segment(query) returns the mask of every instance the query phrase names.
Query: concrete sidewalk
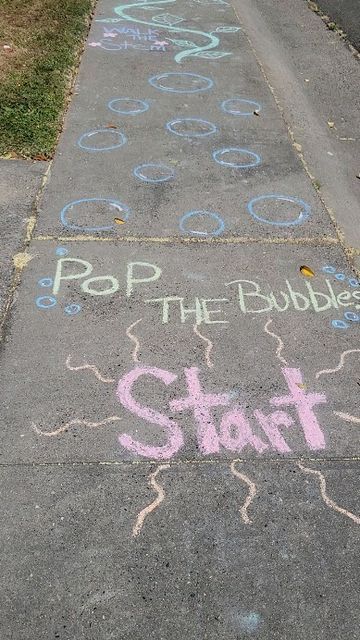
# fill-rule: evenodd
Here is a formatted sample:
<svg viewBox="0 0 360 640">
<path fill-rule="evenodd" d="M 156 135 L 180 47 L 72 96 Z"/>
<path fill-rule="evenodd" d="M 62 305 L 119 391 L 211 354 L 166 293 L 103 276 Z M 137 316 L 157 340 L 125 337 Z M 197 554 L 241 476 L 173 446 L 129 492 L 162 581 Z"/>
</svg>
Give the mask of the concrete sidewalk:
<svg viewBox="0 0 360 640">
<path fill-rule="evenodd" d="M 61 140 L 39 208 L 29 260 L 8 319 L 1 359 L 3 373 L 1 442 L 3 585 L 2 640 L 210 639 L 311 640 L 355 638 L 358 629 L 359 455 L 359 365 L 360 285 L 349 257 L 358 255 L 358 231 L 345 214 L 337 217 L 311 175 L 251 41 L 238 1 L 234 10 L 225 0 L 157 0 L 118 6 L 106 0 L 99 2 Z"/>
</svg>

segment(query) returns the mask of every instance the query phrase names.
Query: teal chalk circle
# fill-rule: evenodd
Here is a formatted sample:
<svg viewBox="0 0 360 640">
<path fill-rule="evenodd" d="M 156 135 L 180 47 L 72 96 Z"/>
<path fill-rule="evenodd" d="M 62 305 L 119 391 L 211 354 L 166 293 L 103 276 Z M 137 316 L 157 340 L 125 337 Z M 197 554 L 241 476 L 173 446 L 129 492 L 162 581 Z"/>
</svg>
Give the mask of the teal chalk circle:
<svg viewBox="0 0 360 640">
<path fill-rule="evenodd" d="M 215 85 L 212 79 L 204 76 L 188 72 L 167 72 L 151 77 L 149 80 L 150 85 L 157 89 L 165 92 L 191 94 L 210 90 Z M 176 86 L 176 81 L 184 81 L 184 86 Z M 169 79 L 169 83 L 165 82 Z"/>
<path fill-rule="evenodd" d="M 55 297 L 51 296 L 39 296 L 41 297 L 37 297 L 35 302 L 36 302 L 37 307 L 41 309 L 48 309 L 54 307 L 57 303 L 57 301 Z"/>
<path fill-rule="evenodd" d="M 150 163 L 146 163 L 136 167 L 133 171 L 134 176 L 138 179 L 144 182 L 153 183 L 160 183 L 168 181 L 175 177 L 175 172 L 173 168 L 167 166 L 162 164 Z"/>
<path fill-rule="evenodd" d="M 217 150 L 213 152 L 213 159 L 220 165 L 232 168 L 241 169 L 253 168 L 261 163 L 261 157 L 257 154 L 247 149 L 236 147 L 226 148 Z M 227 160 L 227 154 L 236 154 L 240 157 L 238 162 Z M 241 156 L 243 158 L 247 156 L 247 160 L 240 161 Z"/>
<path fill-rule="evenodd" d="M 109 101 L 108 106 L 109 109 L 114 112 L 122 115 L 126 115 L 135 116 L 145 112 L 149 109 L 149 103 L 143 100 L 123 97 L 121 98 L 116 98 Z M 125 105 L 128 104 L 128 107 Z"/>
<path fill-rule="evenodd" d="M 274 194 L 270 194 L 268 195 L 260 196 L 252 199 L 248 204 L 247 207 L 249 213 L 256 221 L 279 227 L 288 227 L 298 225 L 303 223 L 310 217 L 311 211 L 310 205 L 298 198 L 290 196 Z M 269 201 L 275 202 L 280 201 L 288 202 L 302 208 L 298 216 L 293 220 L 288 221 L 284 220 L 270 220 L 262 216 L 255 210 L 255 206 L 259 203 L 263 204 L 263 203 Z"/>
<path fill-rule="evenodd" d="M 77 143 L 80 148 L 84 150 L 93 152 L 108 151 L 122 147 L 127 141 L 126 135 L 116 129 L 110 128 L 103 128 L 84 133 L 79 139 Z M 108 139 L 108 142 L 100 146 L 96 144 L 96 138 L 104 139 Z"/>
<path fill-rule="evenodd" d="M 254 114 L 254 111 L 260 111 L 262 107 L 258 102 L 251 100 L 240 98 L 235 97 L 223 101 L 221 104 L 222 111 L 229 115 L 236 116 L 250 116 Z"/>
<path fill-rule="evenodd" d="M 166 126 L 167 130 L 176 135 L 181 137 L 194 138 L 192 137 L 199 138 L 206 137 L 213 134 L 217 132 L 217 128 L 214 124 L 204 120 L 197 118 L 177 118 L 167 123 Z M 178 129 L 177 128 L 178 125 L 182 126 L 189 127 L 189 129 L 184 128 L 184 130 Z"/>
</svg>

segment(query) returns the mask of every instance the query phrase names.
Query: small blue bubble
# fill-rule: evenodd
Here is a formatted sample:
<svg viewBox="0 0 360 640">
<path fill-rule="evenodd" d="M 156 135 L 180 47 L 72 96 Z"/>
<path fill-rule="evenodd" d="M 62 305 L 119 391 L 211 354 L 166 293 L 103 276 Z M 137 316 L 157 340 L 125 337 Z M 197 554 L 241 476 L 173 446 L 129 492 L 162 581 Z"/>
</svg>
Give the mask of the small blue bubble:
<svg viewBox="0 0 360 640">
<path fill-rule="evenodd" d="M 326 273 L 332 274 L 336 273 L 336 268 L 332 266 L 329 265 L 322 267 L 322 271 Z"/>
<path fill-rule="evenodd" d="M 348 281 L 351 287 L 358 287 L 359 285 L 359 283 L 357 279 L 353 278 L 349 278 Z"/>
<path fill-rule="evenodd" d="M 41 296 L 37 298 L 36 299 L 36 303 L 37 307 L 42 309 L 46 309 L 54 307 L 57 303 L 57 299 L 51 296 Z"/>
<path fill-rule="evenodd" d="M 344 318 L 345 316 L 346 320 L 353 322 L 359 322 L 360 320 L 360 316 L 354 312 L 348 311 L 344 313 Z"/>
<path fill-rule="evenodd" d="M 344 281 L 346 279 L 346 275 L 342 273 L 337 273 L 335 276 L 336 279 L 340 281 Z"/>
<path fill-rule="evenodd" d="M 68 249 L 64 247 L 57 247 L 56 250 L 56 255 L 60 256 L 64 256 L 68 255 Z"/>
<path fill-rule="evenodd" d="M 68 315 L 75 315 L 80 312 L 81 308 L 82 307 L 78 304 L 69 304 L 64 308 L 64 312 Z"/>
<path fill-rule="evenodd" d="M 53 282 L 52 278 L 43 278 L 38 281 L 38 285 L 41 287 L 50 287 L 52 286 Z"/>
<path fill-rule="evenodd" d="M 345 321 L 341 320 L 332 320 L 332 326 L 337 329 L 347 329 L 349 326 Z"/>
</svg>

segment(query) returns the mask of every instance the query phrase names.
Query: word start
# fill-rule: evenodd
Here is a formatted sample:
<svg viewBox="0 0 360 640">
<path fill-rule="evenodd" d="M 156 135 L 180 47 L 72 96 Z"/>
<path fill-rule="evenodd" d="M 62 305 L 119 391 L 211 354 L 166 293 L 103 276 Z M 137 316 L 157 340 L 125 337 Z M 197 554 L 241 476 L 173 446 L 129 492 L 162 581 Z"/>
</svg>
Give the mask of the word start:
<svg viewBox="0 0 360 640">
<path fill-rule="evenodd" d="M 218 431 L 213 419 L 212 410 L 216 407 L 227 407 L 233 402 L 229 393 L 210 394 L 203 391 L 199 377 L 199 369 L 194 367 L 184 369 L 188 395 L 170 402 L 169 406 L 171 413 L 192 411 L 197 428 L 198 447 L 203 455 L 217 454 L 221 446 L 232 452 L 240 452 L 248 446 L 261 453 L 270 448 L 280 453 L 289 453 L 291 450 L 280 429 L 289 429 L 295 425 L 294 417 L 281 410 L 277 410 L 268 415 L 259 410 L 253 412 L 254 417 L 267 439 L 267 443 L 252 431 L 250 424 L 241 407 L 233 404 L 222 416 Z M 167 386 L 172 384 L 178 377 L 173 373 L 159 368 L 147 366 L 139 366 L 123 376 L 118 383 L 117 396 L 122 406 L 133 414 L 149 423 L 161 426 L 166 435 L 167 442 L 160 446 L 153 446 L 134 440 L 129 434 L 120 434 L 119 439 L 120 445 L 133 453 L 150 459 L 170 459 L 184 446 L 183 430 L 173 418 L 152 408 L 141 405 L 134 397 L 132 392 L 134 384 L 140 379 L 146 376 L 151 376 L 161 381 Z M 286 381 L 289 394 L 271 398 L 269 402 L 271 407 L 292 407 L 296 410 L 299 422 L 308 448 L 312 450 L 325 449 L 325 439 L 314 411 L 314 406 L 327 402 L 325 394 L 306 393 L 300 370 L 295 368 L 283 368 L 282 372 Z"/>
</svg>

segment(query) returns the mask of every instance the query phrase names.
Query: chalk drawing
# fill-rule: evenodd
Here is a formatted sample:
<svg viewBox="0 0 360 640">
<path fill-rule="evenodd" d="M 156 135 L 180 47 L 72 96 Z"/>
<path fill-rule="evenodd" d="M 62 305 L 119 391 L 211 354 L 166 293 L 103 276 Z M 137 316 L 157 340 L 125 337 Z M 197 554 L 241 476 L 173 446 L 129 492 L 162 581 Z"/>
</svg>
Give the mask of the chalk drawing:
<svg viewBox="0 0 360 640">
<path fill-rule="evenodd" d="M 247 204 L 248 211 L 253 218 L 259 222 L 269 224 L 275 226 L 285 227 L 299 225 L 306 221 L 309 217 L 311 213 L 311 209 L 309 205 L 302 200 L 291 196 L 273 194 L 271 195 L 265 195 L 254 198 Z M 261 216 L 255 212 L 254 205 L 268 201 L 269 200 L 282 201 L 291 203 L 301 207 L 301 211 L 296 219 L 290 221 L 282 220 L 270 220 Z"/>
<path fill-rule="evenodd" d="M 126 136 L 120 131 L 113 129 L 104 129 L 104 128 L 84 133 L 77 142 L 78 146 L 83 150 L 95 152 L 102 151 L 110 151 L 121 147 L 126 144 L 127 140 Z M 103 137 L 108 138 L 109 142 L 104 144 L 106 146 L 96 146 L 96 142 L 95 138 L 100 134 L 100 141 Z M 114 138 L 118 139 L 112 143 L 111 142 Z"/>
<path fill-rule="evenodd" d="M 125 221 L 127 220 L 130 214 L 130 210 L 127 206 L 120 202 L 109 198 L 81 198 L 83 199 L 76 200 L 69 203 L 63 208 L 60 214 L 60 219 L 63 225 L 68 228 L 73 230 L 85 232 L 112 231 L 116 228 L 114 225 L 92 227 L 86 226 L 82 226 L 69 222 L 68 217 L 68 213 L 73 211 L 77 206 L 89 203 L 99 203 L 99 206 L 104 204 L 118 216 L 120 212 L 120 217 Z"/>
<path fill-rule="evenodd" d="M 65 256 L 69 253 L 67 248 L 63 247 L 57 247 L 55 252 L 57 256 Z"/>
<path fill-rule="evenodd" d="M 102 382 L 107 384 L 112 383 L 115 381 L 113 378 L 107 378 L 103 376 L 95 365 L 86 363 L 82 365 L 78 366 L 71 366 L 70 361 L 72 356 L 69 354 L 66 360 L 66 367 L 71 371 L 75 371 L 88 370 L 92 372 L 98 380 Z"/>
<path fill-rule="evenodd" d="M 41 309 L 46 309 L 53 308 L 57 303 L 57 301 L 55 297 L 51 296 L 39 296 L 41 297 L 37 297 L 35 302 L 36 302 L 37 307 Z"/>
<path fill-rule="evenodd" d="M 53 285 L 53 281 L 52 278 L 43 278 L 38 281 L 38 285 L 41 287 L 45 288 L 50 287 Z"/>
<path fill-rule="evenodd" d="M 324 475 L 320 471 L 316 470 L 306 467 L 298 460 L 297 464 L 300 469 L 305 473 L 309 475 L 314 475 L 319 478 L 320 490 L 321 496 L 326 505 L 330 508 L 344 515 L 349 518 L 357 524 L 360 524 L 360 517 L 356 516 L 351 512 L 343 508 L 338 505 L 330 498 L 328 496 L 326 492 L 326 481 Z"/>
<path fill-rule="evenodd" d="M 255 496 L 257 492 L 255 483 L 250 480 L 245 474 L 241 473 L 237 470 L 235 466 L 237 462 L 241 462 L 241 460 L 234 460 L 231 464 L 231 469 L 232 473 L 246 484 L 249 488 L 249 492 L 243 505 L 239 510 L 242 518 L 245 524 L 251 524 L 252 522 L 248 515 L 247 511 Z"/>
<path fill-rule="evenodd" d="M 217 132 L 217 128 L 214 124 L 199 118 L 192 118 L 189 117 L 185 118 L 178 118 L 171 121 L 166 124 L 167 130 L 176 135 L 183 137 L 194 138 L 194 137 L 199 138 L 211 135 Z M 176 129 L 179 124 L 182 129 Z"/>
<path fill-rule="evenodd" d="M 156 479 L 158 475 L 161 471 L 169 468 L 171 466 L 168 464 L 164 464 L 158 466 L 156 470 L 149 475 L 150 484 L 151 486 L 157 494 L 157 496 L 153 502 L 142 510 L 138 515 L 136 522 L 133 528 L 133 537 L 137 537 L 141 531 L 146 517 L 156 509 L 163 501 L 165 497 L 165 493 L 163 488 L 157 483 Z"/>
<path fill-rule="evenodd" d="M 331 369 L 325 369 L 317 372 L 316 375 L 316 379 L 317 379 L 322 375 L 335 373 L 343 368 L 345 361 L 346 357 L 351 354 L 354 353 L 360 353 L 360 349 L 353 349 L 351 350 L 347 350 L 345 351 L 341 354 L 339 363 L 335 368 Z"/>
<path fill-rule="evenodd" d="M 286 360 L 281 356 L 281 353 L 284 347 L 284 344 L 280 337 L 276 334 L 272 332 L 268 329 L 269 324 L 272 323 L 272 319 L 269 319 L 266 323 L 263 330 L 278 341 L 278 346 L 276 352 L 276 356 L 285 366 L 289 366 Z"/>
<path fill-rule="evenodd" d="M 172 93 L 182 93 L 191 94 L 210 90 L 214 85 L 213 79 L 197 74 L 188 72 L 167 72 L 149 78 L 149 82 L 151 86 L 162 91 Z M 183 86 L 176 86 L 176 82 L 180 82 L 183 82 Z M 169 79 L 173 84 L 163 84 Z"/>
<path fill-rule="evenodd" d="M 67 431 L 70 427 L 75 426 L 84 426 L 92 428 L 95 428 L 107 425 L 111 422 L 121 420 L 122 418 L 118 416 L 111 416 L 99 422 L 93 422 L 87 421 L 80 419 L 73 419 L 53 431 L 44 431 L 40 429 L 32 422 L 32 428 L 38 435 L 52 437 L 59 435 Z"/>
<path fill-rule="evenodd" d="M 214 365 L 211 359 L 210 355 L 213 348 L 213 344 L 211 340 L 201 334 L 196 324 L 193 325 L 193 330 L 196 335 L 202 340 L 206 343 L 205 356 L 205 361 L 209 369 L 213 368 Z"/>
<path fill-rule="evenodd" d="M 347 278 L 344 273 L 337 272 L 337 268 L 331 265 L 327 265 L 323 267 L 322 266 L 322 271 L 328 274 L 333 274 L 336 279 L 340 281 L 344 281 L 346 278 L 351 287 L 356 287 L 360 286 L 360 284 L 358 280 L 352 276 Z"/>
<path fill-rule="evenodd" d="M 334 411 L 334 414 L 346 421 L 349 422 L 356 424 L 360 424 L 360 418 L 346 413 Z"/>
<path fill-rule="evenodd" d="M 262 107 L 258 102 L 251 100 L 234 97 L 223 101 L 221 104 L 221 109 L 227 114 L 235 116 L 250 116 L 254 114 L 254 111 L 260 111 Z"/>
<path fill-rule="evenodd" d="M 344 313 L 344 315 L 345 319 L 351 322 L 360 322 L 360 316 L 357 314 L 350 311 L 348 311 Z"/>
<path fill-rule="evenodd" d="M 78 314 L 81 310 L 81 305 L 73 303 L 68 305 L 64 307 L 64 313 L 70 316 Z"/>
<path fill-rule="evenodd" d="M 113 27 L 110 29 L 105 28 L 104 33 L 104 37 L 111 38 L 116 38 L 119 36 L 125 36 L 132 39 L 134 41 L 151 42 L 155 42 L 159 39 L 160 35 L 159 30 L 149 29 L 142 31 L 134 25 L 126 25 L 128 26 L 117 27 Z"/>
<path fill-rule="evenodd" d="M 349 326 L 345 321 L 336 319 L 331 321 L 331 325 L 335 328 L 338 329 L 347 329 Z"/>
<path fill-rule="evenodd" d="M 173 168 L 167 166 L 162 164 L 150 163 L 146 163 L 138 166 L 134 168 L 133 173 L 135 177 L 145 182 L 152 183 L 160 183 L 168 181 L 175 177 L 175 172 Z"/>
<path fill-rule="evenodd" d="M 233 395 L 228 393 L 206 393 L 203 389 L 197 367 L 184 368 L 184 373 L 187 389 L 187 395 L 181 398 L 169 400 L 169 408 L 171 417 L 139 403 L 132 393 L 133 387 L 137 382 L 137 397 L 141 386 L 138 381 L 144 382 L 144 378 L 151 377 L 161 381 L 168 387 L 179 377 L 170 371 L 144 365 L 138 366 L 123 376 L 119 381 L 116 394 L 123 407 L 146 422 L 160 426 L 166 442 L 160 446 L 152 446 L 133 439 L 129 434 L 120 434 L 119 439 L 120 445 L 134 454 L 151 459 L 169 460 L 184 446 L 184 436 L 179 425 L 172 417 L 174 412 L 192 412 L 194 417 L 198 447 L 202 455 L 218 454 L 221 446 L 233 452 L 240 452 L 246 447 L 251 447 L 259 454 L 270 447 L 280 453 L 291 451 L 280 432 L 278 427 L 290 427 L 295 424 L 293 418 L 284 411 L 277 411 L 267 416 L 258 410 L 254 411 L 254 417 L 269 439 L 270 446 L 252 432 L 250 422 L 240 407 L 233 404 Z M 291 407 L 295 409 L 307 445 L 310 450 L 318 450 L 326 448 L 324 436 L 314 411 L 314 407 L 327 402 L 326 396 L 322 394 L 308 393 L 303 382 L 300 370 L 283 367 L 282 372 L 289 390 L 289 395 L 270 398 L 269 405 L 275 407 Z M 221 417 L 219 431 L 216 426 L 212 413 L 214 407 L 229 407 Z"/>
<path fill-rule="evenodd" d="M 247 149 L 240 148 L 236 147 L 226 148 L 215 150 L 212 155 L 214 160 L 219 164 L 227 167 L 239 169 L 243 169 L 252 168 L 259 165 L 262 161 L 259 155 Z M 231 154 L 232 157 L 235 154 L 239 156 L 239 161 L 235 162 L 230 160 L 226 160 L 227 154 Z M 249 161 L 241 161 L 240 158 L 248 155 Z"/>
<path fill-rule="evenodd" d="M 240 27 L 230 26 L 225 26 L 218 26 L 212 33 L 216 32 L 217 33 L 235 33 L 242 30 Z"/>
<path fill-rule="evenodd" d="M 149 109 L 149 103 L 143 100 L 138 99 L 126 98 L 115 98 L 110 100 L 108 104 L 108 108 L 112 111 L 122 115 L 126 115 L 135 116 L 145 112 Z M 128 104 L 130 106 L 125 106 Z"/>
<path fill-rule="evenodd" d="M 153 17 L 152 18 L 152 22 L 158 23 L 162 25 L 168 26 L 172 26 L 179 23 L 184 21 L 184 18 L 169 13 L 165 13 L 163 14 L 158 14 Z"/>
<path fill-rule="evenodd" d="M 191 211 L 184 214 L 180 220 L 179 227 L 180 225 L 180 230 L 184 233 L 188 233 L 195 236 L 202 236 L 206 237 L 211 236 L 218 236 L 223 233 L 225 228 L 225 224 L 223 220 L 219 214 L 211 211 L 201 210 Z M 202 231 L 194 229 L 188 228 L 188 222 L 198 218 L 208 218 L 212 221 L 216 221 L 217 225 L 214 230 L 210 231 Z"/>
<path fill-rule="evenodd" d="M 209 40 L 209 44 L 202 46 L 196 46 L 177 53 L 174 58 L 177 63 L 180 63 L 183 59 L 215 49 L 219 44 L 220 41 L 218 37 L 213 34 L 197 30 L 185 28 L 175 25 L 162 25 L 165 30 L 180 33 L 196 35 Z M 114 8 L 115 13 L 125 20 L 127 21 L 152 27 L 155 23 L 137 19 L 125 13 L 127 9 L 137 8 L 147 6 L 147 1 L 142 3 L 135 3 L 119 6 Z M 153 0 L 152 6 L 174 4 L 177 0 Z"/>
<path fill-rule="evenodd" d="M 129 326 L 126 330 L 126 334 L 130 340 L 134 343 L 135 346 L 133 351 L 132 356 L 133 361 L 137 363 L 139 362 L 138 353 L 140 349 L 140 343 L 138 338 L 132 333 L 132 329 L 139 323 L 142 321 L 142 317 Z"/>
</svg>

